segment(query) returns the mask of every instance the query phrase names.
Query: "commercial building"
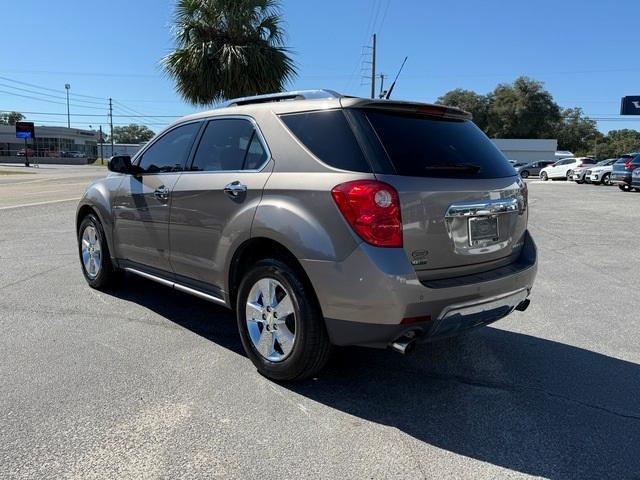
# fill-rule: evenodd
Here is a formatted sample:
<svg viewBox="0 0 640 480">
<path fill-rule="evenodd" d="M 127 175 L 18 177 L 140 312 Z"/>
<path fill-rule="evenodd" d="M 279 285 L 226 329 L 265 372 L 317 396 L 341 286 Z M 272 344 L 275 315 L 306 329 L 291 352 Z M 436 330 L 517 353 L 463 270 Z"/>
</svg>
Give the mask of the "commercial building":
<svg viewBox="0 0 640 480">
<path fill-rule="evenodd" d="M 548 160 L 553 161 L 557 160 L 555 155 L 558 143 L 556 139 L 492 139 L 492 141 L 503 153 L 509 160 L 515 160 L 519 162 L 529 162 L 543 160 Z"/>
<path fill-rule="evenodd" d="M 86 130 L 54 126 L 35 126 L 35 138 L 26 140 L 29 155 L 38 157 L 42 159 L 51 158 L 62 158 L 75 156 L 93 159 L 97 158 L 97 145 L 99 137 L 99 132 L 91 130 Z M 0 125 L 0 157 L 15 157 L 24 152 L 25 146 L 24 140 L 16 138 L 14 125 Z M 2 158 L 0 162 L 8 162 L 8 158 Z"/>
</svg>

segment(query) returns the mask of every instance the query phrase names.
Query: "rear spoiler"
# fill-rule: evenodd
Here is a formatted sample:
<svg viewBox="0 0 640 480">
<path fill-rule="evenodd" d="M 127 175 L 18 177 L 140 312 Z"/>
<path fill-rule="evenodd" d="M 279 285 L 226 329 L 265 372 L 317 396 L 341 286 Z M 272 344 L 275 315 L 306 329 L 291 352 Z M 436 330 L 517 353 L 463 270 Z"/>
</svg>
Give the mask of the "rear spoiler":
<svg viewBox="0 0 640 480">
<path fill-rule="evenodd" d="M 381 101 L 366 101 L 352 106 L 359 108 L 373 109 L 381 111 L 386 111 L 419 115 L 424 115 L 448 119 L 467 120 L 472 120 L 472 114 L 458 108 L 441 105 L 417 103 L 389 101 L 379 100 Z"/>
</svg>

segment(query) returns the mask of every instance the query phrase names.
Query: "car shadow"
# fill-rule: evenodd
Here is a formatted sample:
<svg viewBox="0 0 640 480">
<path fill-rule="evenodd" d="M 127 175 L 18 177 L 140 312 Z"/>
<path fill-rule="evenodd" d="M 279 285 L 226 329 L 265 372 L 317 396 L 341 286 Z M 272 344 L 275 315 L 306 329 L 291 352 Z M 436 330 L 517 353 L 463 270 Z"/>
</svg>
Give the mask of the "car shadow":
<svg viewBox="0 0 640 480">
<path fill-rule="evenodd" d="M 392 351 L 357 348 L 338 348 L 327 367 L 314 379 L 306 382 L 282 384 L 286 389 L 361 419 L 393 427 L 426 444 L 522 473 L 549 478 L 604 479 L 640 478 L 640 365 L 565 344 L 491 327 L 486 327 L 459 337 L 420 346 L 410 355 L 404 357 Z M 171 321 L 240 355 L 244 355 L 236 329 L 234 316 L 228 310 L 140 279 L 127 276 L 127 288 L 112 292 L 116 296 L 144 305 Z M 509 321 L 516 322 L 518 313 Z"/>
</svg>

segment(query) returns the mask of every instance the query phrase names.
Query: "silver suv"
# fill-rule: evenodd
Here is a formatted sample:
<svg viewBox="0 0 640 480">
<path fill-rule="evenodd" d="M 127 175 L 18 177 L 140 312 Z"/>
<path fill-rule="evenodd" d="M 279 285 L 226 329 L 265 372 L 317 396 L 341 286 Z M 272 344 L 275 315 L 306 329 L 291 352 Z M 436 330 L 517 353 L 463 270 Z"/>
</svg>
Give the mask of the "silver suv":
<svg viewBox="0 0 640 480">
<path fill-rule="evenodd" d="M 525 310 L 537 270 L 535 245 L 527 230 L 528 209 L 527 188 L 509 163 L 463 111 L 439 105 L 355 98 L 321 90 L 286 93 L 233 100 L 225 107 L 185 117 L 164 130 L 131 159 L 123 155 L 109 161 L 110 176 L 89 186 L 77 209 L 78 246 L 83 272 L 91 288 L 106 288 L 123 270 L 234 309 L 244 349 L 261 373 L 275 380 L 297 380 L 313 375 L 326 363 L 332 345 L 358 345 L 407 351 L 413 344 L 451 335 L 498 320 L 515 310 Z"/>
</svg>

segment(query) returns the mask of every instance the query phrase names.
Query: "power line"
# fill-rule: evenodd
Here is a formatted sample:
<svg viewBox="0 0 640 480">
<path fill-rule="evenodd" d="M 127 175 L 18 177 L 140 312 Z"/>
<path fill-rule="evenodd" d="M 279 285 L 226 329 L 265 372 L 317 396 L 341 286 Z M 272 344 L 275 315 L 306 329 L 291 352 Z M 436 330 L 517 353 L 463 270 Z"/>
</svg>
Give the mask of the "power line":
<svg viewBox="0 0 640 480">
<path fill-rule="evenodd" d="M 59 94 L 61 90 L 54 89 L 20 81 L 6 77 L 0 75 L 0 79 L 13 83 L 34 88 Z M 106 102 L 106 99 L 99 97 L 91 96 L 82 94 L 74 93 L 70 93 L 73 95 L 78 97 L 89 98 Z M 11 88 L 18 89 L 17 87 L 9 87 Z M 96 102 L 86 102 L 89 103 L 98 103 Z"/>
<path fill-rule="evenodd" d="M 186 115 L 118 115 L 114 114 L 113 117 L 122 117 L 127 118 L 132 117 L 143 118 L 141 117 L 158 118 L 179 118 Z M 23 114 L 40 115 L 66 116 L 66 113 L 52 112 L 40 112 L 24 111 L 17 109 L 6 109 L 6 111 L 18 111 Z M 81 117 L 104 117 L 109 115 L 107 114 L 74 114 L 74 116 Z"/>
<path fill-rule="evenodd" d="M 43 93 L 31 90 L 18 87 L 0 82 L 0 86 L 28 93 L 35 95 L 62 100 L 66 100 L 66 96 L 47 94 L 49 93 Z M 75 101 L 82 102 L 92 104 L 104 104 L 100 102 L 82 100 L 82 99 L 74 100 Z"/>
<path fill-rule="evenodd" d="M 118 106 L 127 113 L 127 112 L 132 113 L 136 116 L 134 117 L 130 117 L 133 118 L 146 118 L 148 122 L 152 118 L 140 112 L 130 108 L 126 106 L 120 102 L 116 100 L 115 102 L 117 107 Z"/>
<path fill-rule="evenodd" d="M 43 102 L 62 105 L 66 106 L 66 102 L 60 102 L 43 98 L 34 97 L 34 96 L 20 94 L 3 90 L 0 90 L 0 92 L 5 94 L 19 97 L 26 98 Z M 102 110 L 101 108 L 85 105 L 81 105 L 71 104 L 75 108 L 82 108 L 98 110 Z"/>
<path fill-rule="evenodd" d="M 384 26 L 384 22 L 385 22 L 388 11 L 391 1 L 392 0 L 387 0 L 387 3 L 380 24 L 376 30 L 377 33 L 379 34 L 382 30 Z"/>
</svg>

